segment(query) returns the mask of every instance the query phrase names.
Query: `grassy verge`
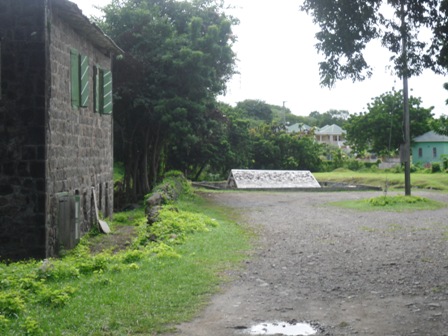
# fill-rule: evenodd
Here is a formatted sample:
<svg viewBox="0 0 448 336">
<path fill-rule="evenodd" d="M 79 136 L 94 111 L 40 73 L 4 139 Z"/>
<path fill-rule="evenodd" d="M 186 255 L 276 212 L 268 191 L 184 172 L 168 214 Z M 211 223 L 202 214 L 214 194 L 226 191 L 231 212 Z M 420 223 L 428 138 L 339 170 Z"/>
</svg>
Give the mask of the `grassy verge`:
<svg viewBox="0 0 448 336">
<path fill-rule="evenodd" d="M 91 256 L 87 241 L 60 260 L 37 261 L 24 263 L 0 264 L 0 334 L 11 335 L 119 335 L 138 334 L 151 335 L 169 330 L 172 325 L 191 318 L 218 288 L 223 279 L 224 271 L 238 266 L 247 255 L 250 245 L 250 234 L 227 216 L 225 209 L 213 208 L 204 199 L 189 196 L 184 198 L 161 215 L 166 217 L 167 225 L 148 229 L 140 225 L 137 238 L 129 249 L 114 253 L 106 251 Z M 141 213 L 135 212 L 130 215 L 119 215 L 119 225 L 123 225 L 125 218 L 131 218 L 136 222 L 142 222 Z M 155 241 L 149 239 L 155 235 Z"/>
<path fill-rule="evenodd" d="M 404 173 L 393 173 L 380 171 L 378 172 L 364 172 L 347 170 L 345 171 L 341 171 L 325 173 L 313 173 L 313 174 L 319 182 L 325 181 L 338 182 L 377 186 L 384 188 L 387 183 L 390 188 L 399 189 L 404 188 Z M 439 190 L 444 192 L 448 192 L 448 174 L 444 173 L 424 174 L 426 173 L 411 173 L 411 185 L 413 189 L 428 189 Z"/>
<path fill-rule="evenodd" d="M 363 211 L 378 211 L 409 212 L 423 210 L 434 210 L 446 207 L 446 204 L 436 201 L 421 197 L 397 195 L 399 196 L 382 196 L 368 199 L 343 201 L 334 202 L 328 203 L 331 205 Z"/>
</svg>

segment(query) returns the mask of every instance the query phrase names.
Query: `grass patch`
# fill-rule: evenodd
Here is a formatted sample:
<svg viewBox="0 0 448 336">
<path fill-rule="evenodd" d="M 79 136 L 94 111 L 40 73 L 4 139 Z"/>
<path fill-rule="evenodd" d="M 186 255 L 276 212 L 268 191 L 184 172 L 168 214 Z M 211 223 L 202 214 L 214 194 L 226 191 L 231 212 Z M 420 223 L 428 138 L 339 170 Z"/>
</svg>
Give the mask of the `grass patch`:
<svg viewBox="0 0 448 336">
<path fill-rule="evenodd" d="M 143 206 L 142 207 L 126 211 L 114 213 L 113 217 L 113 221 L 109 224 L 112 228 L 118 226 L 124 225 L 127 226 L 131 225 L 132 226 L 138 226 L 146 222 L 146 217 L 145 212 Z"/>
<path fill-rule="evenodd" d="M 192 318 L 197 312 L 218 289 L 226 270 L 240 266 L 250 247 L 250 234 L 227 216 L 227 209 L 211 207 L 205 199 L 189 196 L 181 199 L 175 206 L 171 205 L 166 208 L 167 224 L 165 228 L 159 226 L 154 228 L 139 224 L 137 238 L 128 249 L 113 253 L 107 250 L 94 255 L 90 254 L 88 239 L 61 259 L 5 264 L 0 264 L 0 334 L 11 335 L 117 335 L 140 334 L 152 335 L 170 330 L 172 325 Z M 136 214 L 119 216 L 116 225 L 123 225 L 130 216 L 138 222 L 140 217 Z"/>
<path fill-rule="evenodd" d="M 446 204 L 423 197 L 397 195 L 399 196 L 381 196 L 368 199 L 358 200 L 353 200 L 333 202 L 329 203 L 330 205 L 353 209 L 361 211 L 379 211 L 406 212 L 422 210 L 434 210 L 446 207 Z"/>
<path fill-rule="evenodd" d="M 339 182 L 380 187 L 384 188 L 387 182 L 388 188 L 395 189 L 400 189 L 404 188 L 404 173 L 394 173 L 381 171 L 375 172 L 368 172 L 352 171 L 344 169 L 326 173 L 313 173 L 313 174 L 319 182 Z M 444 173 L 427 174 L 421 173 L 411 173 L 411 185 L 413 189 L 422 189 L 439 190 L 444 192 L 448 192 L 448 174 Z"/>
</svg>

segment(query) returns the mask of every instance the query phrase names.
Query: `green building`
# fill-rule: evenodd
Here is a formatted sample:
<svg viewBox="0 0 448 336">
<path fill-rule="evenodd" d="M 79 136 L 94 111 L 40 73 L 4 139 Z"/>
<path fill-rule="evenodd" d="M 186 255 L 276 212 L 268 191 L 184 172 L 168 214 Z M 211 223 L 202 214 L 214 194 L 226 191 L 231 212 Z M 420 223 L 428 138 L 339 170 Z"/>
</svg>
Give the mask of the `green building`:
<svg viewBox="0 0 448 336">
<path fill-rule="evenodd" d="M 412 162 L 415 164 L 419 163 L 424 165 L 425 164 L 429 164 L 433 162 L 442 162 L 441 155 L 448 155 L 448 136 L 441 135 L 434 132 L 435 131 L 430 131 L 413 139 L 412 147 Z"/>
</svg>

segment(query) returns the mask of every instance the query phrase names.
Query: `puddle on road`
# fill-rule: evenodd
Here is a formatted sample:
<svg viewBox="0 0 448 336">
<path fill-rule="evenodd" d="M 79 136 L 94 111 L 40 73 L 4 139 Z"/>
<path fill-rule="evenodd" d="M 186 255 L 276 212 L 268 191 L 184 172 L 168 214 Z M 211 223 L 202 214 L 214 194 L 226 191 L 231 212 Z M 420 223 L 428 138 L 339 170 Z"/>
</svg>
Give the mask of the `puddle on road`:
<svg viewBox="0 0 448 336">
<path fill-rule="evenodd" d="M 251 335 L 273 335 L 296 336 L 302 336 L 315 335 L 317 332 L 317 330 L 307 323 L 300 323 L 278 322 L 274 322 L 270 323 L 261 323 L 257 325 L 253 326 L 244 332 L 245 333 Z"/>
</svg>

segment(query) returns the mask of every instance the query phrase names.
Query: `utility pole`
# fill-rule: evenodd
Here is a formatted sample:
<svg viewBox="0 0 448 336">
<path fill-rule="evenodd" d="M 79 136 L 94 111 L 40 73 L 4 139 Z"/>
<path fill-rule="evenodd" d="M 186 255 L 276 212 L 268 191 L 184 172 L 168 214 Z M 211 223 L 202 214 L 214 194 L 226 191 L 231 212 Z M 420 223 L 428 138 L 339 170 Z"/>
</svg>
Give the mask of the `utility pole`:
<svg viewBox="0 0 448 336">
<path fill-rule="evenodd" d="M 406 23 L 405 0 L 401 0 L 401 27 L 402 47 L 403 69 L 402 73 L 403 83 L 403 105 L 404 109 L 403 113 L 404 125 L 404 146 L 400 149 L 402 149 L 401 158 L 404 163 L 405 167 L 405 196 L 411 196 L 410 162 L 410 127 L 409 104 L 408 74 L 407 44 L 407 30 Z"/>
</svg>

